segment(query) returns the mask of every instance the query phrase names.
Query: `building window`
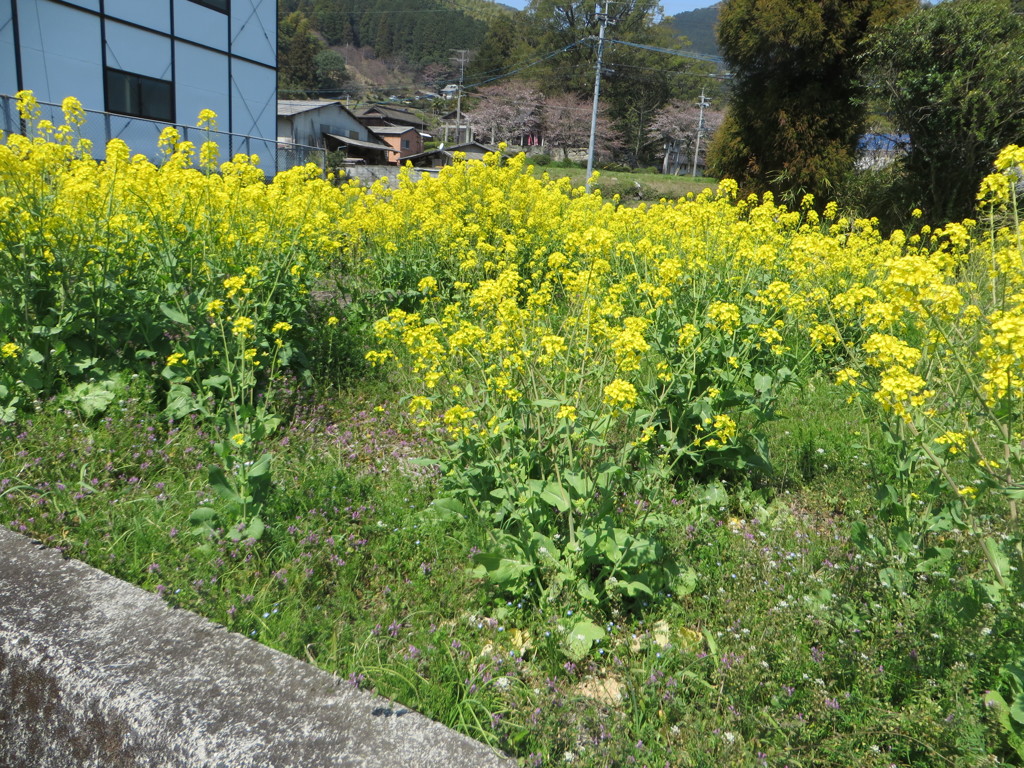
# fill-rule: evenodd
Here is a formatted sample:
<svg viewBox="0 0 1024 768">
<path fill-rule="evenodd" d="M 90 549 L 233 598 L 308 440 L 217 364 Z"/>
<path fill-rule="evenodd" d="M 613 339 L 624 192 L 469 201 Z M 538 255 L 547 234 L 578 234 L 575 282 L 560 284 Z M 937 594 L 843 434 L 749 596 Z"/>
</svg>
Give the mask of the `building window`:
<svg viewBox="0 0 1024 768">
<path fill-rule="evenodd" d="M 105 72 L 106 102 L 107 111 L 120 114 L 174 123 L 175 115 L 173 96 L 173 87 L 172 82 L 107 68 Z"/>
<path fill-rule="evenodd" d="M 402 148 L 405 149 L 409 149 L 410 147 L 410 140 L 406 139 L 402 139 Z"/>
<path fill-rule="evenodd" d="M 190 0 L 193 2 L 200 5 L 225 13 L 229 13 L 229 0 Z"/>
</svg>

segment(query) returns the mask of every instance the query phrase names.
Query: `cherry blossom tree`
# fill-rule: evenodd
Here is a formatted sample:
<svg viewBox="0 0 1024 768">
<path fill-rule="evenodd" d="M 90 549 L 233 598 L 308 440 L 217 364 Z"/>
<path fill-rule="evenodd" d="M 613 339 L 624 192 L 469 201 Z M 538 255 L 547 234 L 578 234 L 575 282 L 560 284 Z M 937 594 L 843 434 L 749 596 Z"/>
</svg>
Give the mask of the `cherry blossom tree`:
<svg viewBox="0 0 1024 768">
<path fill-rule="evenodd" d="M 692 170 L 694 162 L 694 150 L 697 149 L 697 166 L 704 166 L 707 148 L 711 138 L 722 122 L 724 112 L 705 108 L 703 115 L 704 125 L 700 129 L 700 110 L 698 106 L 674 101 L 666 105 L 656 113 L 649 126 L 648 135 L 651 142 L 662 145 L 659 152 L 663 156 L 662 173 L 675 175 L 684 174 Z M 700 139 L 698 148 L 698 132 L 700 132 Z"/>
<path fill-rule="evenodd" d="M 561 150 L 562 159 L 568 159 L 568 150 L 588 147 L 592 109 L 591 103 L 572 93 L 563 93 L 545 97 L 541 113 L 543 130 L 544 144 L 554 150 Z M 602 106 L 599 111 L 595 141 L 595 156 L 603 159 L 611 156 L 614 150 L 621 146 L 621 139 Z"/>
<path fill-rule="evenodd" d="M 478 136 L 485 137 L 493 144 L 504 141 L 513 144 L 524 144 L 528 136 L 537 132 L 540 126 L 542 95 L 522 82 L 510 81 L 482 88 L 478 95 L 479 103 L 466 113 L 466 120 Z"/>
</svg>

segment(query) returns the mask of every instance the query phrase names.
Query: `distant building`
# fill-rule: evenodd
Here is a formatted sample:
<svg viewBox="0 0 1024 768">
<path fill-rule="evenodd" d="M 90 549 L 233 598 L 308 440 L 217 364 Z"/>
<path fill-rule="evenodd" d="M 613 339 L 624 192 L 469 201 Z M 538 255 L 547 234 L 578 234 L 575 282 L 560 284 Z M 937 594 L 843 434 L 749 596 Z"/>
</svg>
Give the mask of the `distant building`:
<svg viewBox="0 0 1024 768">
<path fill-rule="evenodd" d="M 114 113 L 104 126 L 86 125 L 86 135 L 103 130 L 100 140 L 115 136 L 124 137 L 132 145 L 153 134 L 153 144 L 162 124 L 194 125 L 199 111 L 210 108 L 218 114 L 218 130 L 264 139 L 271 149 L 275 135 L 276 73 L 276 3 L 263 0 L 0 0 L 0 94 L 12 95 L 22 89 L 32 90 L 39 101 L 59 103 L 67 96 L 76 96 L 86 109 Z"/>
<path fill-rule="evenodd" d="M 422 134 L 414 128 L 409 126 L 374 126 L 371 131 L 390 145 L 392 149 L 389 155 L 389 162 L 400 163 L 408 156 L 415 155 L 423 152 L 424 146 Z"/>
<path fill-rule="evenodd" d="M 856 167 L 860 169 L 877 169 L 884 168 L 909 151 L 910 143 L 910 137 L 905 134 L 881 133 L 868 133 L 859 138 L 856 163 Z"/>
<path fill-rule="evenodd" d="M 448 147 L 444 147 L 424 152 L 404 158 L 402 162 L 410 162 L 414 167 L 437 168 L 452 165 L 455 161 L 455 153 L 461 153 L 466 160 L 482 159 L 484 155 L 494 152 L 496 148 L 474 141 Z"/>
<path fill-rule="evenodd" d="M 338 101 L 322 100 L 279 100 L 277 110 L 277 138 L 279 145 L 296 144 L 321 147 L 329 151 L 343 149 L 350 158 L 357 158 L 369 164 L 385 164 L 389 161 L 392 150 L 391 144 L 379 137 L 354 114 Z M 416 133 L 415 129 L 407 128 L 401 130 Z"/>
<path fill-rule="evenodd" d="M 422 116 L 412 111 L 382 104 L 373 104 L 356 112 L 361 121 L 372 128 L 379 126 L 405 126 L 412 127 L 425 134 L 429 138 L 429 134 L 426 134 L 427 125 Z"/>
</svg>

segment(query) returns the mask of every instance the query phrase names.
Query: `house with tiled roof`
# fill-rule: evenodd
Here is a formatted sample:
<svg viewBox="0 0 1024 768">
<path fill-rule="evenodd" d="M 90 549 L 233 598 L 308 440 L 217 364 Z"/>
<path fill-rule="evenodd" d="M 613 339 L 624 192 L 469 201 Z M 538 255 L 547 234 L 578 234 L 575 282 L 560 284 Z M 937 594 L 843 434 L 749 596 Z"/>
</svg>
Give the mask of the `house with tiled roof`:
<svg viewBox="0 0 1024 768">
<path fill-rule="evenodd" d="M 392 149 L 391 145 L 380 137 L 340 102 L 332 100 L 279 100 L 277 111 L 277 136 L 279 144 L 288 143 L 321 147 L 329 151 L 343 150 L 349 158 L 357 159 L 369 164 L 385 164 L 389 162 Z"/>
</svg>

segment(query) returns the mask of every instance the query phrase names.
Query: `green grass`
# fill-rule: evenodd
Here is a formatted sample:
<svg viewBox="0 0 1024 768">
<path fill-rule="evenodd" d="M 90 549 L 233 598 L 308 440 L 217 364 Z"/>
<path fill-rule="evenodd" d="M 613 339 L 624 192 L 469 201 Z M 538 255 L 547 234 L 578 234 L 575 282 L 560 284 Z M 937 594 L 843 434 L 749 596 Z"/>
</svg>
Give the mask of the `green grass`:
<svg viewBox="0 0 1024 768">
<path fill-rule="evenodd" d="M 921 570 L 912 554 L 888 546 L 890 523 L 873 512 L 874 489 L 887 479 L 876 461 L 880 430 L 824 380 L 791 392 L 771 430 L 775 474 L 690 487 L 663 498 L 622 501 L 657 505 L 674 523 L 657 532 L 675 558 L 698 573 L 697 588 L 686 596 L 666 595 L 632 606 L 615 604 L 599 619 L 608 634 L 584 659 L 572 661 L 563 649 L 579 608 L 569 601 L 529 605 L 492 593 L 469 573 L 475 540 L 463 526 L 431 516 L 433 476 L 409 458 L 430 454 L 430 446 L 389 400 L 387 382 L 360 380 L 343 391 L 307 392 L 289 384 L 282 397 L 289 419 L 274 438 L 276 490 L 265 513 L 269 531 L 257 542 L 215 541 L 211 552 L 199 551 L 188 516 L 210 493 L 204 477 L 214 437 L 197 421 L 169 425 L 153 410 L 153 395 L 139 379 L 104 416 L 88 419 L 50 403 L 0 430 L 0 522 L 258 640 L 383 694 L 518 756 L 524 765 L 649 766 L 975 766 L 1019 763 L 983 704 L 984 690 L 1000 686 L 1000 669 L 1022 656 L 1024 632 L 1014 601 L 971 604 L 963 585 L 987 579 L 979 532 L 942 531 L 922 543 L 952 548 L 956 557 Z M 896 586 L 879 576 L 884 567 L 902 574 Z M 874 539 L 852 535 L 861 524 Z"/>
<path fill-rule="evenodd" d="M 697 194 L 706 189 L 716 189 L 719 180 L 707 177 L 675 176 L 656 173 L 600 171 L 596 187 L 608 197 L 618 193 L 625 201 L 656 202 L 660 199 L 677 199 L 691 193 Z M 536 166 L 534 172 L 538 177 L 545 172 L 553 179 L 568 177 L 574 187 L 583 186 L 586 182 L 586 170 L 579 168 L 562 168 L 550 166 Z"/>
</svg>

